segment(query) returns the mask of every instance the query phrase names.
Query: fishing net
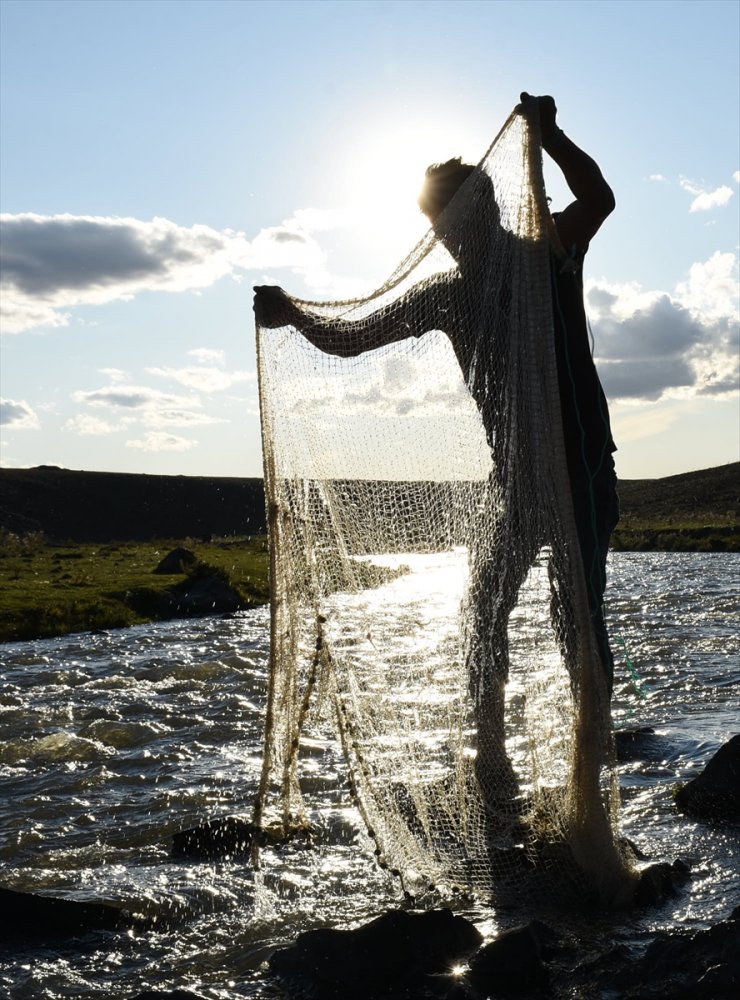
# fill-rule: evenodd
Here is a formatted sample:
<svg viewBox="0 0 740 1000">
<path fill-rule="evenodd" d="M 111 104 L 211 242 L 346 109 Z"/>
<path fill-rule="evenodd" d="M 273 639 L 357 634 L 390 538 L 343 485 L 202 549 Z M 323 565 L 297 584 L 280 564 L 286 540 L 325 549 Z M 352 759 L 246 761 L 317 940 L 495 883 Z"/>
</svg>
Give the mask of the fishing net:
<svg viewBox="0 0 740 1000">
<path fill-rule="evenodd" d="M 607 901 L 623 897 L 632 878 L 616 839 L 617 809 L 607 682 L 592 631 L 565 456 L 553 335 L 549 222 L 537 121 L 514 112 L 484 157 L 426 235 L 381 288 L 362 300 L 317 303 L 291 299 L 291 323 L 256 330 L 272 587 L 271 659 L 263 770 L 254 816 L 259 824 L 279 823 L 286 831 L 308 820 L 300 779 L 316 754 L 316 737 L 331 726 L 341 741 L 351 793 L 382 864 L 401 877 L 408 891 L 475 892 L 493 899 L 567 888 Z"/>
</svg>

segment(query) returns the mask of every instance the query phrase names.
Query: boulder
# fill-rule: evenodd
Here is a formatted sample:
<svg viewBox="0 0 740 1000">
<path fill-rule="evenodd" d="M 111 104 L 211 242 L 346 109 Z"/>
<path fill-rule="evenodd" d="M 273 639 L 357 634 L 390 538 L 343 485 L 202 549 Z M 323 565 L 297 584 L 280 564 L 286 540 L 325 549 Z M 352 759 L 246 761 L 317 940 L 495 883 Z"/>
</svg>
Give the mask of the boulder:
<svg viewBox="0 0 740 1000">
<path fill-rule="evenodd" d="M 614 735 L 617 760 L 621 763 L 636 761 L 661 761 L 668 757 L 675 751 L 675 747 L 667 737 L 656 733 L 652 727 L 641 727 L 633 730 L 617 730 Z"/>
<path fill-rule="evenodd" d="M 176 989 L 171 991 L 166 990 L 162 991 L 156 990 L 147 990 L 130 999 L 133 1000 L 205 1000 L 200 995 L 187 990 Z"/>
<path fill-rule="evenodd" d="M 0 940 L 19 939 L 32 940 L 40 943 L 62 937 L 75 937 L 95 931 L 114 931 L 130 926 L 131 919 L 127 911 L 109 904 L 71 900 L 0 888 Z"/>
<path fill-rule="evenodd" d="M 725 743 L 707 763 L 702 773 L 681 787 L 676 793 L 675 798 L 676 806 L 680 811 L 697 819 L 726 822 L 740 822 L 740 733 Z"/>
<path fill-rule="evenodd" d="M 617 986 L 620 996 L 642 1000 L 718 1000 L 740 996 L 740 913 L 737 909 L 729 918 L 707 929 L 691 933 L 681 932 L 658 933 L 640 960 L 627 963 L 613 976 L 609 977 L 609 990 Z"/>
<path fill-rule="evenodd" d="M 677 895 L 681 888 L 690 877 L 690 867 L 683 861 L 677 858 L 673 863 L 661 862 L 649 866 L 640 872 L 639 879 L 634 892 L 633 901 L 636 906 L 641 907 L 660 905 L 668 899 Z"/>
<path fill-rule="evenodd" d="M 176 614 L 184 617 L 235 612 L 247 608 L 248 604 L 230 584 L 221 578 L 205 576 L 188 580 L 171 595 Z"/>
<path fill-rule="evenodd" d="M 270 970 L 288 988 L 322 1000 L 374 1000 L 398 992 L 413 996 L 423 995 L 427 986 L 451 971 L 452 967 L 465 961 L 480 945 L 482 937 L 473 924 L 445 909 L 424 912 L 391 911 L 354 930 L 319 929 L 301 934 L 293 946 L 274 953 L 269 962 Z"/>
<path fill-rule="evenodd" d="M 539 926 L 535 923 L 506 932 L 479 950 L 470 963 L 467 980 L 481 995 L 510 996 L 546 996 L 550 978 L 548 970 L 542 960 L 542 941 Z"/>
<path fill-rule="evenodd" d="M 176 989 L 168 991 L 148 990 L 136 995 L 130 1000 L 205 1000 L 200 995 L 187 990 Z"/>
<path fill-rule="evenodd" d="M 191 551 L 183 547 L 176 547 L 163 558 L 152 572 L 155 574 L 172 575 L 179 575 L 185 572 L 188 567 L 193 565 L 197 560 L 196 555 Z"/>
<path fill-rule="evenodd" d="M 210 821 L 198 827 L 184 830 L 174 834 L 171 854 L 172 858 L 187 858 L 201 860 L 212 860 L 248 854 L 256 836 L 258 843 L 263 844 L 262 831 L 253 824 L 235 817 L 225 817 Z"/>
</svg>

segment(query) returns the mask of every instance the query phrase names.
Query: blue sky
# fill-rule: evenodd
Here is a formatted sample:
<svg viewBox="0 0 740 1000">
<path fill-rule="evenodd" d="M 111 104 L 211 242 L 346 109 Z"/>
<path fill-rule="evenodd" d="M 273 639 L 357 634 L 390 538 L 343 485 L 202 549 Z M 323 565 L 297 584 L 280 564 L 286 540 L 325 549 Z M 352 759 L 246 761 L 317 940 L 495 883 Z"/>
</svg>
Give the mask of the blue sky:
<svg viewBox="0 0 740 1000">
<path fill-rule="evenodd" d="M 2 465 L 175 474 L 246 476 L 262 474 L 250 287 L 256 283 L 276 283 L 308 298 L 335 298 L 379 285 L 425 230 L 415 200 L 426 163 L 458 154 L 477 160 L 524 90 L 555 96 L 563 129 L 598 160 L 617 197 L 617 210 L 597 236 L 586 260 L 587 299 L 596 357 L 610 402 L 622 478 L 658 477 L 737 460 L 740 456 L 738 385 L 738 268 L 740 169 L 738 50 L 740 6 L 732 0 L 693 2 L 449 2 L 239 2 L 2 0 L 0 195 L 2 213 Z M 555 208 L 568 197 L 556 171 L 545 169 Z"/>
</svg>

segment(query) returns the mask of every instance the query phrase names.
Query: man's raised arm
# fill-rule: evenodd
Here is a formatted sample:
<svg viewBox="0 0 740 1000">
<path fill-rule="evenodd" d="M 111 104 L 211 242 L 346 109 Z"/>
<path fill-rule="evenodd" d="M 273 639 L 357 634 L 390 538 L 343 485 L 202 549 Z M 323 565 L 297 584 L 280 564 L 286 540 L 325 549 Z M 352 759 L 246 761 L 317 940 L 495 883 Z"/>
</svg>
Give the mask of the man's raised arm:
<svg viewBox="0 0 740 1000">
<path fill-rule="evenodd" d="M 557 215 L 556 224 L 559 238 L 566 250 L 585 251 L 590 241 L 615 206 L 615 199 L 612 191 L 594 160 L 569 139 L 556 123 L 556 104 L 551 96 L 534 97 L 522 92 L 521 97 L 521 107 L 524 114 L 537 103 L 539 114 L 543 148 L 560 168 L 567 183 L 576 200 Z"/>
</svg>

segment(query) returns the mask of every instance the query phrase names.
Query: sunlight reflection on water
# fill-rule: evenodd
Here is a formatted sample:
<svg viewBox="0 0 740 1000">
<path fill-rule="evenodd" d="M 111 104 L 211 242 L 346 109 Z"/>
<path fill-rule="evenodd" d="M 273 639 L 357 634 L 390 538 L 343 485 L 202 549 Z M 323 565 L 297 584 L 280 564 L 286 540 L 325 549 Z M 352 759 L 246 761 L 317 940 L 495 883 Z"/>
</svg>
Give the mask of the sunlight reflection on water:
<svg viewBox="0 0 740 1000">
<path fill-rule="evenodd" d="M 348 800 L 345 769 L 339 745 L 319 730 L 304 745 L 305 788 L 318 843 L 265 850 L 262 871 L 255 874 L 242 858 L 219 864 L 174 863 L 168 856 L 171 833 L 219 815 L 249 815 L 259 771 L 269 629 L 266 608 L 225 618 L 175 622 L 1 647 L 3 744 L 0 750 L 0 863 L 6 887 L 50 892 L 77 899 L 108 900 L 176 919 L 173 927 L 135 937 L 105 935 L 81 947 L 62 946 L 39 955 L 32 949 L 2 953 L 0 985 L 13 1000 L 74 996 L 118 997 L 149 988 L 188 988 L 209 997 L 270 997 L 258 967 L 272 948 L 310 927 L 360 922 L 399 902 L 399 887 L 373 864 L 368 841 Z M 706 926 L 740 903 L 736 831 L 707 827 L 678 817 L 672 805 L 671 786 L 688 778 L 736 730 L 740 664 L 736 610 L 740 557 L 723 555 L 621 554 L 610 558 L 609 621 L 618 659 L 613 713 L 620 728 L 653 725 L 658 741 L 655 757 L 622 764 L 623 831 L 655 858 L 694 857 L 694 878 L 683 896 L 612 931 L 615 939 L 633 943 L 655 926 Z M 422 689 L 412 674 L 395 695 L 409 713 L 409 729 L 431 766 L 447 739 L 443 730 L 414 734 L 415 710 L 460 696 L 443 667 L 466 577 L 466 552 L 459 550 L 449 556 L 401 557 L 413 571 L 375 590 L 336 599 L 354 602 L 369 612 L 391 608 L 382 629 L 398 633 L 398 671 L 402 673 L 411 647 L 439 660 L 438 687 Z M 354 627 L 337 636 L 356 657 L 388 637 Z M 467 911 L 489 935 L 496 927 L 496 915 L 476 907 Z M 507 693 L 512 712 L 525 711 L 515 670 Z M 545 693 L 552 664 L 546 652 L 536 661 Z M 637 681 L 625 664 L 622 641 L 633 662 Z M 420 591 L 415 570 L 424 565 L 426 584 Z"/>
</svg>

